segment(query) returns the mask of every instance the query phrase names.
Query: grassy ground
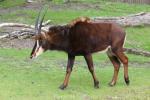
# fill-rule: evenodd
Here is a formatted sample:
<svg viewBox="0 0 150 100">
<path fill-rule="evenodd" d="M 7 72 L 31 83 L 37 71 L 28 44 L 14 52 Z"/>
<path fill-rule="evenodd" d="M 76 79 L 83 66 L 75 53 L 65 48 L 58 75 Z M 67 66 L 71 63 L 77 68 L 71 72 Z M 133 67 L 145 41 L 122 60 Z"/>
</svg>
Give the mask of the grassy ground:
<svg viewBox="0 0 150 100">
<path fill-rule="evenodd" d="M 63 3 L 60 2 L 63 0 L 55 0 L 52 2 L 48 2 L 47 5 L 48 3 L 50 7 L 46 16 L 45 20 L 50 19 L 51 19 L 53 23 L 57 24 L 64 23 L 68 22 L 77 17 L 82 16 L 94 17 L 97 16 L 123 16 L 135 13 L 144 12 L 149 12 L 150 10 L 150 6 L 148 5 L 141 5 L 118 3 L 107 2 L 103 0 L 98 1 L 96 0 L 93 1 L 93 2 L 89 0 L 85 1 L 84 0 L 69 4 Z M 23 7 L 27 5 L 23 3 L 19 3 L 24 0 L 16 0 L 12 5 L 16 5 L 14 4 L 15 3 L 18 5 L 20 5 L 19 8 L 15 8 L 11 10 L 12 6 L 9 5 L 9 2 L 8 4 L 4 2 L 0 3 L 0 8 L 4 10 L 5 5 L 9 9 L 5 9 L 6 11 L 5 13 L 1 13 L 0 16 L 1 21 L 9 21 L 18 22 L 31 23 L 33 24 L 37 15 L 38 11 L 36 10 L 39 9 L 41 5 L 41 3 L 33 5 L 35 6 L 35 8 L 31 6 L 30 6 L 25 9 Z M 6 0 L 6 2 L 9 1 L 11 0 Z M 16 17 L 17 15 L 17 19 Z M 54 5 L 56 6 L 53 6 Z"/>
<path fill-rule="evenodd" d="M 29 57 L 30 50 L 19 50 L 5 49 L 1 49 L 0 52 L 0 81 L 1 79 L 0 86 L 0 99 L 3 100 L 60 100 L 96 100 L 100 100 L 104 99 L 109 100 L 109 99 L 114 100 L 150 100 L 150 71 L 148 65 L 142 64 L 138 66 L 130 63 L 129 67 L 130 79 L 131 82 L 130 86 L 126 86 L 123 77 L 123 68 L 121 67 L 119 76 L 118 83 L 115 87 L 109 87 L 107 84 L 111 79 L 113 72 L 113 68 L 108 59 L 102 52 L 102 54 L 94 55 L 94 60 L 96 67 L 96 74 L 101 83 L 101 87 L 98 89 L 94 89 L 91 75 L 90 74 L 82 57 L 77 57 L 74 69 L 71 76 L 69 87 L 64 91 L 58 89 L 58 87 L 63 81 L 65 73 L 66 58 L 66 54 L 59 52 L 48 52 L 44 54 L 36 60 L 29 60 L 28 55 Z M 130 62 L 134 61 L 135 56 L 128 55 L 130 58 Z M 140 63 L 146 62 L 141 60 L 142 57 L 135 59 Z M 144 56 L 143 59 L 147 59 Z"/>
<path fill-rule="evenodd" d="M 25 2 L 25 0 L 1 0 L 0 5 L 1 8 L 8 8 L 12 7 L 19 6 L 23 5 Z"/>
<path fill-rule="evenodd" d="M 58 89 L 59 85 L 62 83 L 64 78 L 67 59 L 66 54 L 61 52 L 47 52 L 38 58 L 34 60 L 29 60 L 30 49 L 25 50 L 15 49 L 6 49 L 0 48 L 0 100 L 63 100 L 120 100 L 150 100 L 150 73 L 149 64 L 150 58 L 142 57 L 140 56 L 128 55 L 129 59 L 129 73 L 131 82 L 130 86 L 126 86 L 123 77 L 123 68 L 121 67 L 119 75 L 118 84 L 114 87 L 110 87 L 106 84 L 111 80 L 113 73 L 113 67 L 106 55 L 107 54 L 102 53 L 94 54 L 94 63 L 96 67 L 96 74 L 101 83 L 101 87 L 98 89 L 94 89 L 93 85 L 92 78 L 87 68 L 83 57 L 77 57 L 73 72 L 72 73 L 69 86 L 64 92 Z M 126 15 L 140 12 L 144 11 L 146 12 L 150 12 L 150 5 L 132 5 L 120 3 L 115 3 L 107 2 L 104 0 L 80 0 L 81 5 L 74 8 L 75 7 L 63 3 L 62 0 L 53 0 L 53 4 L 57 7 L 50 7 L 46 16 L 46 20 L 51 19 L 55 23 L 59 24 L 66 23 L 75 18 L 79 16 L 87 16 L 91 17 L 98 16 L 122 16 Z M 36 16 L 37 16 L 37 8 L 35 9 L 31 6 L 27 9 L 22 9 L 25 4 L 23 0 L 14 0 L 17 2 L 12 2 L 12 0 L 5 0 L 5 2 L 0 2 L 0 22 L 14 22 L 29 23 L 33 24 Z M 134 27 L 130 28 L 126 28 L 127 34 L 127 38 L 126 42 L 125 47 L 138 48 L 150 51 L 150 42 L 149 38 L 150 36 L 149 31 L 150 33 L 149 27 Z M 91 6 L 87 9 L 86 7 L 80 7 L 84 4 L 85 6 L 94 5 L 96 6 Z M 79 9 L 75 9 L 79 7 Z"/>
<path fill-rule="evenodd" d="M 150 36 L 149 32 L 150 34 L 150 28 L 148 27 L 133 27 L 135 28 L 131 27 L 130 28 L 126 28 L 126 32 L 127 34 L 125 47 L 134 48 L 138 48 L 142 50 L 150 51 L 150 45 L 149 47 L 150 42 L 149 38 Z"/>
</svg>

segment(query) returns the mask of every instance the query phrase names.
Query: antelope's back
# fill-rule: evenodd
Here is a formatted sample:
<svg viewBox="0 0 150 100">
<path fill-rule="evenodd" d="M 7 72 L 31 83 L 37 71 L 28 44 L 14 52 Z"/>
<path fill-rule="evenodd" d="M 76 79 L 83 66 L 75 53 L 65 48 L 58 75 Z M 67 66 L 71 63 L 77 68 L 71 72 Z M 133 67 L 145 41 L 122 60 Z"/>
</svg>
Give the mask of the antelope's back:
<svg viewBox="0 0 150 100">
<path fill-rule="evenodd" d="M 100 23 L 102 22 L 98 23 L 94 22 L 89 23 L 85 22 L 79 22 L 75 24 L 70 30 L 70 43 L 73 49 L 74 50 L 78 51 L 83 50 L 83 52 L 86 48 L 87 52 L 94 52 L 98 51 L 103 50 L 109 46 L 111 44 L 112 40 L 112 36 L 115 36 L 115 34 L 122 33 L 123 33 L 121 28 L 116 25 L 112 23 Z"/>
</svg>

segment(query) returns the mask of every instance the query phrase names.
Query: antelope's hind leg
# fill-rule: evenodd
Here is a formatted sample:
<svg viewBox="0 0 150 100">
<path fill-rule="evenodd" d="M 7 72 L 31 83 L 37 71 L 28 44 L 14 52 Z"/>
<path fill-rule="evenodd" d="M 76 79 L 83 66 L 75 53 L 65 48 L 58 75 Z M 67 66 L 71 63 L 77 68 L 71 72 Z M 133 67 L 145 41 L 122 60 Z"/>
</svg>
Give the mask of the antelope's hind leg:
<svg viewBox="0 0 150 100">
<path fill-rule="evenodd" d="M 92 55 L 90 54 L 88 54 L 84 56 L 85 59 L 87 63 L 88 67 L 89 70 L 92 75 L 94 83 L 94 87 L 97 88 L 99 88 L 99 82 L 96 77 L 94 70 L 93 60 L 92 59 Z"/>
<path fill-rule="evenodd" d="M 107 54 L 114 67 L 114 74 L 110 83 L 109 82 L 109 86 L 114 86 L 116 84 L 118 76 L 118 74 L 120 67 L 120 62 L 117 57 L 113 54 L 110 48 L 109 48 L 107 52 Z"/>
<path fill-rule="evenodd" d="M 122 52 L 116 52 L 117 57 L 118 57 L 123 64 L 124 68 L 124 79 L 127 85 L 129 85 L 130 81 L 129 82 L 128 69 L 128 57 Z"/>
</svg>

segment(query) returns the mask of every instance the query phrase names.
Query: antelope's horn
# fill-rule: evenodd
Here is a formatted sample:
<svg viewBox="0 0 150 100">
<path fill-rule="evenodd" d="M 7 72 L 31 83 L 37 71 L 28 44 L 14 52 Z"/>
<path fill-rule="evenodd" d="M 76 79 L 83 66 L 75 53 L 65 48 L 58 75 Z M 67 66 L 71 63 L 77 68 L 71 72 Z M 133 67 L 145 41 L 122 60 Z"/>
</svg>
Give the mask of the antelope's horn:
<svg viewBox="0 0 150 100">
<path fill-rule="evenodd" d="M 49 7 L 45 8 L 45 9 L 41 19 L 40 21 L 40 16 L 42 12 L 43 8 L 43 6 L 40 10 L 38 15 L 36 19 L 35 26 L 35 33 L 37 34 L 41 33 L 42 24 L 46 13 L 47 12 L 47 8 Z"/>
</svg>

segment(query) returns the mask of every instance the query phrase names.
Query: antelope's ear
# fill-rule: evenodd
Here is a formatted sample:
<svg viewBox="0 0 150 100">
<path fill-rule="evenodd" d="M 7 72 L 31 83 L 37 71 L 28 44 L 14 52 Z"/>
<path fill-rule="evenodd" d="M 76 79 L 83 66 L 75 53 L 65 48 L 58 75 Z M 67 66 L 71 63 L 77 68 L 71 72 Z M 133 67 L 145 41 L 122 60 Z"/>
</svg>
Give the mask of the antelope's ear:
<svg viewBox="0 0 150 100">
<path fill-rule="evenodd" d="M 32 39 L 37 40 L 39 40 L 41 37 L 40 33 L 39 35 L 36 35 L 32 37 Z"/>
<path fill-rule="evenodd" d="M 40 36 L 42 40 L 46 40 L 47 38 L 47 34 L 45 33 L 41 33 Z"/>
<path fill-rule="evenodd" d="M 32 37 L 32 39 L 39 40 L 46 40 L 47 38 L 47 37 L 46 33 L 41 34 L 43 33 L 36 35 Z"/>
</svg>

